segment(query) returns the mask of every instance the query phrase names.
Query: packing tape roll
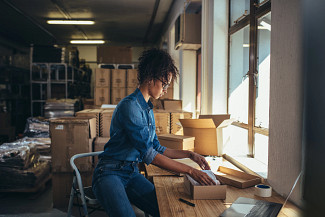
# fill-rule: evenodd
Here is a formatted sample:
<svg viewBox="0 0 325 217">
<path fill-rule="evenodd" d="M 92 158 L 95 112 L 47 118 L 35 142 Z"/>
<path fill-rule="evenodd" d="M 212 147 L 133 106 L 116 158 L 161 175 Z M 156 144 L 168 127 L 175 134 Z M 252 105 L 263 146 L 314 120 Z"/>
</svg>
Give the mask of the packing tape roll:
<svg viewBox="0 0 325 217">
<path fill-rule="evenodd" d="M 260 184 L 259 185 L 255 185 L 255 195 L 261 197 L 271 197 L 272 193 L 272 187 L 268 185 Z"/>
</svg>

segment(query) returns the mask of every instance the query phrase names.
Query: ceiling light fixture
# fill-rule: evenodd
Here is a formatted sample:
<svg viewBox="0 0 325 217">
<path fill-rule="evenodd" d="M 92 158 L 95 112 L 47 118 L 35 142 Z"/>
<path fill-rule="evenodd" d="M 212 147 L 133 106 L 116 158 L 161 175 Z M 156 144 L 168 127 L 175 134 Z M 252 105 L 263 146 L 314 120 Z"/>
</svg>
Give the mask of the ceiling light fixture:
<svg viewBox="0 0 325 217">
<path fill-rule="evenodd" d="M 106 42 L 103 40 L 71 40 L 70 43 L 73 44 L 103 44 Z"/>
<path fill-rule="evenodd" d="M 243 44 L 243 47 L 249 47 L 249 44 Z"/>
<path fill-rule="evenodd" d="M 47 23 L 49 24 L 53 24 L 70 25 L 94 25 L 95 23 L 94 21 L 88 20 L 47 20 Z"/>
</svg>

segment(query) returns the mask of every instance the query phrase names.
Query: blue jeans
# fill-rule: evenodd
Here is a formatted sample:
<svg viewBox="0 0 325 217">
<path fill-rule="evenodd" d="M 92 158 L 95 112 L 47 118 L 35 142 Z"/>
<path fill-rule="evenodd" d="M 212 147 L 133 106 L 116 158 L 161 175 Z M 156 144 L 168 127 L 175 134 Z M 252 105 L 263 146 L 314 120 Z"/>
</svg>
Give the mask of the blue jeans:
<svg viewBox="0 0 325 217">
<path fill-rule="evenodd" d="M 138 169 L 137 162 L 108 159 L 100 159 L 100 160 L 94 172 L 92 183 L 94 193 L 97 199 L 106 211 L 109 217 L 135 217 L 135 214 L 131 205 L 131 203 L 133 204 L 145 212 L 153 216 L 159 216 L 159 212 L 154 185 L 150 182 L 142 175 L 139 173 Z"/>
</svg>

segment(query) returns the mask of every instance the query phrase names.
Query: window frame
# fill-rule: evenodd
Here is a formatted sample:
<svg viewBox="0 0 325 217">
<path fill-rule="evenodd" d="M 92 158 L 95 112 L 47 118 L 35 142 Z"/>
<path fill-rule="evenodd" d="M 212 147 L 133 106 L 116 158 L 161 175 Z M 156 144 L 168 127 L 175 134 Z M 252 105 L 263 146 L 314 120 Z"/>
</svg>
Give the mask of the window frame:
<svg viewBox="0 0 325 217">
<path fill-rule="evenodd" d="M 257 127 L 255 125 L 255 108 L 256 90 L 256 86 L 254 80 L 254 75 L 257 70 L 257 37 L 258 31 L 257 27 L 258 19 L 271 11 L 271 0 L 268 1 L 259 6 L 258 0 L 250 0 L 250 13 L 244 17 L 235 24 L 231 25 L 231 0 L 229 0 L 229 7 L 228 46 L 228 50 L 230 51 L 230 41 L 231 35 L 244 28 L 249 24 L 249 71 L 248 75 L 249 81 L 249 91 L 248 114 L 248 124 L 236 122 L 232 124 L 234 125 L 248 130 L 248 157 L 254 157 L 254 149 L 255 133 L 257 133 L 268 136 L 269 134 L 269 130 L 265 128 Z M 227 70 L 227 78 L 228 82 L 227 87 L 227 113 L 229 113 L 229 83 L 230 69 L 229 65 L 230 61 L 230 53 L 228 51 Z"/>
</svg>

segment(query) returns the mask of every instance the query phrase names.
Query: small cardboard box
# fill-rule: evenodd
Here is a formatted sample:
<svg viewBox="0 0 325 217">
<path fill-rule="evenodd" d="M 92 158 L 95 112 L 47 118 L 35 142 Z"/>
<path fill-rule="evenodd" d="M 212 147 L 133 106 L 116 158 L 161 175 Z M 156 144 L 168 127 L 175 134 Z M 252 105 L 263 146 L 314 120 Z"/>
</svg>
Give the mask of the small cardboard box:
<svg viewBox="0 0 325 217">
<path fill-rule="evenodd" d="M 182 110 L 182 100 L 181 100 L 165 99 L 163 101 L 162 99 L 164 109 L 167 110 Z"/>
<path fill-rule="evenodd" d="M 169 134 L 170 132 L 170 113 L 163 110 L 156 110 L 155 109 L 154 114 L 156 129 L 156 133 L 157 135 L 162 134 Z"/>
<path fill-rule="evenodd" d="M 96 68 L 95 71 L 95 83 L 96 87 L 109 87 L 110 85 L 110 79 L 111 75 L 110 77 L 111 72 L 110 69 Z"/>
<path fill-rule="evenodd" d="M 158 137 L 160 144 L 168 148 L 179 150 L 187 150 L 194 151 L 194 143 L 195 137 L 187 136 L 176 135 L 170 134 L 162 134 L 158 136 Z"/>
<path fill-rule="evenodd" d="M 95 105 L 97 105 L 101 106 L 103 104 L 109 104 L 110 102 L 110 88 L 106 87 L 107 88 L 100 88 L 96 87 L 95 90 Z"/>
<path fill-rule="evenodd" d="M 137 69 L 128 69 L 127 72 L 127 83 L 126 87 L 130 88 L 134 88 L 135 89 L 138 85 L 137 73 Z"/>
<path fill-rule="evenodd" d="M 67 117 L 65 118 L 54 119 L 50 121 L 51 148 L 52 158 L 52 172 L 68 172 L 72 171 L 70 163 L 70 159 L 73 155 L 81 153 L 87 153 L 92 152 L 92 145 L 93 141 L 96 136 L 96 118 L 89 118 Z M 76 160 L 76 164 L 80 171 L 88 171 L 92 170 L 92 162 L 90 158 L 84 158 Z"/>
<path fill-rule="evenodd" d="M 187 176 L 184 176 L 184 182 L 185 190 L 188 194 L 192 196 L 192 199 L 226 199 L 226 192 L 227 186 L 225 185 L 210 185 L 208 186 L 194 185 L 188 180 Z"/>
<path fill-rule="evenodd" d="M 191 112 L 181 111 L 170 111 L 171 118 L 170 125 L 171 134 L 179 135 L 183 135 L 183 128 L 179 120 L 182 119 L 192 119 L 192 114 Z"/>
<path fill-rule="evenodd" d="M 208 119 L 179 119 L 183 127 L 184 135 L 189 136 L 195 136 L 195 152 L 196 152 L 202 155 L 207 155 L 220 156 L 222 152 L 222 146 L 218 147 L 218 141 L 222 141 L 222 128 L 226 127 L 232 123 L 232 120 L 229 119 L 230 115 L 213 115 Z"/>
<path fill-rule="evenodd" d="M 103 110 L 100 115 L 100 137 L 110 137 L 110 129 L 111 121 L 113 114 L 114 110 Z"/>
<path fill-rule="evenodd" d="M 94 149 L 93 147 L 94 152 L 103 151 L 104 151 L 104 147 L 107 142 L 108 142 L 110 138 L 108 137 L 97 137 L 94 142 Z M 96 166 L 98 162 L 98 156 L 95 156 L 94 159 L 94 166 Z"/>
<path fill-rule="evenodd" d="M 126 97 L 126 88 L 124 87 L 120 87 L 122 88 L 112 88 L 111 91 L 111 104 L 116 105 L 124 98 Z"/>
<path fill-rule="evenodd" d="M 261 183 L 261 178 L 257 176 L 249 174 L 236 170 L 221 166 L 219 166 L 216 176 L 221 183 L 224 184 L 230 185 L 239 188 L 245 188 L 249 187 L 254 186 Z"/>
<path fill-rule="evenodd" d="M 163 107 L 162 102 L 160 99 L 155 99 L 151 97 L 150 96 L 150 100 L 153 105 L 153 108 L 156 110 L 160 110 L 161 109 L 162 111 Z"/>
<path fill-rule="evenodd" d="M 121 87 L 125 88 L 126 86 L 126 70 L 124 69 L 112 69 L 111 72 L 112 76 L 111 85 L 112 88 L 123 88 Z"/>
</svg>

